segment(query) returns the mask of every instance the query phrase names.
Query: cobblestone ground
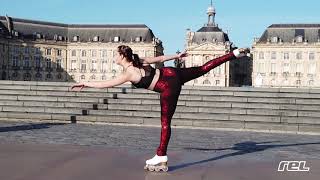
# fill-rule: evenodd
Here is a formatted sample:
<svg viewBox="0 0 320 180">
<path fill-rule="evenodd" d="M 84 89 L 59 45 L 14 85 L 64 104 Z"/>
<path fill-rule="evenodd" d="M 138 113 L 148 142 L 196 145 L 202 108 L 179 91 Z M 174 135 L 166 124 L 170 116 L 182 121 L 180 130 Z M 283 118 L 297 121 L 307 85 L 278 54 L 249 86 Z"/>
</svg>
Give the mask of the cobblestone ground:
<svg viewBox="0 0 320 180">
<path fill-rule="evenodd" d="M 184 152 L 187 157 L 190 154 L 197 154 L 207 158 L 213 155 L 226 159 L 232 160 L 234 158 L 238 159 L 252 160 L 282 158 L 285 160 L 292 159 L 300 159 L 305 160 L 307 159 L 320 160 L 320 135 L 305 135 L 255 132 L 229 131 L 213 130 L 173 128 L 168 153 L 175 152 Z M 123 148 L 133 151 L 144 151 L 153 154 L 159 143 L 160 131 L 159 127 L 116 126 L 108 125 L 70 124 L 39 123 L 17 122 L 10 122 L 0 121 L 0 143 L 12 142 L 17 143 L 56 144 L 84 145 L 89 146 L 95 146 L 113 148 Z"/>
</svg>

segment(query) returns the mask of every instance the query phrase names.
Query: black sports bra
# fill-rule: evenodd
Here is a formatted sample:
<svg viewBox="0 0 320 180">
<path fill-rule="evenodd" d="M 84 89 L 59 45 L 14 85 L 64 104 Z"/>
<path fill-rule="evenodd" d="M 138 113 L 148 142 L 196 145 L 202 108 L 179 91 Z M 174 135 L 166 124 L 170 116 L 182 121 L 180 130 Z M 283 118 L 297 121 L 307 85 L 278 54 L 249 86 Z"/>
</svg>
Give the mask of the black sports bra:
<svg viewBox="0 0 320 180">
<path fill-rule="evenodd" d="M 145 76 L 142 76 L 142 74 L 140 68 L 139 69 L 139 70 L 141 74 L 141 79 L 138 83 L 134 83 L 132 82 L 133 85 L 138 88 L 145 88 L 147 89 L 150 85 L 151 84 L 156 72 L 156 69 L 149 65 L 150 66 L 142 66 L 141 68 L 145 70 Z"/>
</svg>

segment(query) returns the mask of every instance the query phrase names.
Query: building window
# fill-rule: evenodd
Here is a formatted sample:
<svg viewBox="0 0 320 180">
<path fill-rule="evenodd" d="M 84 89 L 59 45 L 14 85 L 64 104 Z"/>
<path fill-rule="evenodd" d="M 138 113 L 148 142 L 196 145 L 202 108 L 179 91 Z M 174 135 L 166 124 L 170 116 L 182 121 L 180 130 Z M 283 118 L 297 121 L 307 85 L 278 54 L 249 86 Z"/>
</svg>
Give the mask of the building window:
<svg viewBox="0 0 320 180">
<path fill-rule="evenodd" d="M 90 78 L 93 80 L 97 79 L 95 78 L 97 77 L 93 74 Z"/>
<path fill-rule="evenodd" d="M 107 57 L 107 50 L 103 50 L 102 53 L 102 57 Z"/>
<path fill-rule="evenodd" d="M 56 63 L 57 65 L 57 69 L 60 70 L 62 69 L 62 60 L 61 59 L 57 59 Z"/>
<path fill-rule="evenodd" d="M 81 75 L 81 80 L 84 80 L 85 79 L 85 75 Z"/>
<path fill-rule="evenodd" d="M 80 39 L 79 36 L 74 36 L 73 39 L 74 42 L 80 41 L 78 40 Z"/>
<path fill-rule="evenodd" d="M 70 56 L 74 56 L 72 57 L 76 56 L 76 50 L 72 50 L 72 55 Z"/>
<path fill-rule="evenodd" d="M 271 52 L 271 59 L 276 59 L 276 52 Z"/>
<path fill-rule="evenodd" d="M 297 64 L 296 65 L 296 72 L 301 73 L 302 71 L 302 65 L 303 64 L 299 63 Z"/>
<path fill-rule="evenodd" d="M 16 78 L 20 76 L 19 75 L 17 72 L 14 72 L 12 75 L 12 77 Z"/>
<path fill-rule="evenodd" d="M 18 60 L 18 56 L 13 56 L 12 66 L 14 67 L 18 67 L 19 65 Z"/>
<path fill-rule="evenodd" d="M 36 73 L 35 77 L 38 79 L 42 78 L 42 75 L 40 73 Z"/>
<path fill-rule="evenodd" d="M 81 68 L 80 69 L 82 72 L 86 70 L 86 62 L 87 61 L 83 60 L 81 62 Z"/>
<path fill-rule="evenodd" d="M 216 80 L 215 83 L 216 81 L 216 85 L 220 85 L 220 80 Z"/>
<path fill-rule="evenodd" d="M 94 36 L 93 41 L 95 42 L 99 41 L 99 36 Z"/>
<path fill-rule="evenodd" d="M 101 80 L 106 80 L 106 76 L 104 74 L 101 78 Z"/>
<path fill-rule="evenodd" d="M 258 66 L 258 72 L 260 73 L 264 73 L 265 72 L 264 63 L 259 63 Z"/>
<path fill-rule="evenodd" d="M 301 80 L 296 80 L 296 85 L 300 86 L 301 84 Z"/>
<path fill-rule="evenodd" d="M 72 60 L 71 63 L 71 70 L 76 70 L 77 68 L 76 69 L 77 61 L 76 60 Z"/>
<path fill-rule="evenodd" d="M 259 59 L 264 59 L 264 52 L 259 52 Z"/>
<path fill-rule="evenodd" d="M 29 57 L 25 57 L 24 62 L 24 67 L 28 68 L 30 66 L 30 62 Z"/>
<path fill-rule="evenodd" d="M 209 80 L 207 78 L 204 82 L 203 80 L 203 84 L 206 85 L 210 85 L 211 84 Z"/>
<path fill-rule="evenodd" d="M 311 52 L 310 54 L 309 52 L 309 60 L 314 60 L 315 58 L 315 53 Z"/>
<path fill-rule="evenodd" d="M 142 41 L 142 37 L 141 36 L 137 36 L 135 39 L 136 42 L 141 42 Z"/>
<path fill-rule="evenodd" d="M 310 80 L 308 84 L 310 85 L 308 86 L 313 86 L 314 85 L 314 81 L 312 80 Z"/>
<path fill-rule="evenodd" d="M 46 50 L 46 55 L 51 55 L 51 49 L 49 48 L 47 49 Z"/>
<path fill-rule="evenodd" d="M 115 36 L 117 37 L 114 37 L 114 42 L 119 42 L 120 41 L 120 37 L 119 36 Z"/>
<path fill-rule="evenodd" d="M 301 60 L 302 58 L 302 52 L 297 52 L 296 54 L 296 58 L 297 60 Z"/>
<path fill-rule="evenodd" d="M 86 57 L 86 50 L 82 50 L 82 57 Z"/>
<path fill-rule="evenodd" d="M 310 64 L 309 65 L 309 74 L 315 74 L 316 72 L 316 64 L 314 63 Z"/>
<path fill-rule="evenodd" d="M 276 73 L 276 63 L 272 63 L 271 66 L 271 73 L 274 74 Z"/>
<path fill-rule="evenodd" d="M 271 40 L 272 43 L 277 43 L 278 41 L 278 37 L 272 37 Z"/>
<path fill-rule="evenodd" d="M 92 57 L 96 57 L 97 55 L 97 51 L 96 50 L 92 50 Z"/>
<path fill-rule="evenodd" d="M 31 74 L 30 73 L 26 73 L 23 75 L 25 81 L 26 80 L 30 80 L 31 78 Z"/>
<path fill-rule="evenodd" d="M 29 54 L 30 50 L 29 47 L 25 47 L 24 50 L 25 48 L 25 54 Z"/>
<path fill-rule="evenodd" d="M 301 36 L 297 36 L 296 38 L 296 42 L 301 43 L 303 42 L 303 37 Z"/>
<path fill-rule="evenodd" d="M 38 56 L 34 57 L 35 61 L 36 68 L 40 68 L 41 67 L 40 62 L 41 64 L 40 57 L 36 57 Z"/>
<path fill-rule="evenodd" d="M 92 69 L 91 70 L 92 72 L 96 72 L 97 66 L 97 61 L 93 60 L 91 65 Z"/>
<path fill-rule="evenodd" d="M 41 51 L 39 47 L 37 47 L 36 49 L 35 47 L 35 52 L 37 55 L 42 53 L 41 52 Z"/>
<path fill-rule="evenodd" d="M 19 46 L 14 46 L 14 53 L 17 54 L 20 52 Z"/>
<path fill-rule="evenodd" d="M 46 66 L 47 68 L 51 68 L 51 60 L 52 59 L 48 58 L 46 60 Z"/>
<path fill-rule="evenodd" d="M 101 70 L 101 72 L 106 72 L 107 68 L 107 61 L 102 61 Z"/>
<path fill-rule="evenodd" d="M 289 54 L 290 53 L 286 52 L 284 54 L 284 60 L 288 60 L 289 58 Z"/>
<path fill-rule="evenodd" d="M 283 72 L 288 73 L 289 73 L 289 63 L 285 63 L 284 65 L 284 69 Z"/>
<path fill-rule="evenodd" d="M 221 74 L 221 66 L 219 66 L 213 69 L 215 75 L 216 74 Z"/>
<path fill-rule="evenodd" d="M 62 54 L 62 50 L 58 49 L 57 52 L 57 56 L 61 56 Z"/>
<path fill-rule="evenodd" d="M 52 75 L 51 74 L 47 74 L 46 77 L 47 79 L 51 79 L 52 77 Z"/>
</svg>

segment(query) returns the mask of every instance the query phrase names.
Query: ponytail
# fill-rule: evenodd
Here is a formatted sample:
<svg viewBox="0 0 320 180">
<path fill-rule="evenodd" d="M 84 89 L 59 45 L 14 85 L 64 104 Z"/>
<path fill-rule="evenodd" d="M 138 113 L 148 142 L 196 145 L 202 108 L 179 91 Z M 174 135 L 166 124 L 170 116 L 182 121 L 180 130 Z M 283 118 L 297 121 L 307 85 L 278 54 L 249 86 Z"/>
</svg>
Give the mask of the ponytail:
<svg viewBox="0 0 320 180">
<path fill-rule="evenodd" d="M 121 45 L 119 46 L 118 47 L 118 52 L 126 58 L 128 62 L 132 62 L 134 64 L 132 65 L 139 68 L 142 67 L 142 62 L 141 64 L 140 59 L 138 55 L 137 54 L 133 54 L 132 50 L 129 46 Z"/>
<path fill-rule="evenodd" d="M 133 66 L 138 67 L 142 67 L 142 64 L 138 55 L 139 54 L 133 54 L 132 58 L 133 57 L 132 59 L 133 61 L 132 60 Z"/>
</svg>

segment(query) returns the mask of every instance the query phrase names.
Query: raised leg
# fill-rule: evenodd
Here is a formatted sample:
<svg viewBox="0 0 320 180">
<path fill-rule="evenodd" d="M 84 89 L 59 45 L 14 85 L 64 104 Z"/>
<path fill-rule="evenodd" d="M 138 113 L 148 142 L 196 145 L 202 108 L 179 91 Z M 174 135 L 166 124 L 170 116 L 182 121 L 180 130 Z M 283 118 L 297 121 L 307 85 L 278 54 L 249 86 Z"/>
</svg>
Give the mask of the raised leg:
<svg viewBox="0 0 320 180">
<path fill-rule="evenodd" d="M 209 61 L 203 65 L 198 67 L 182 68 L 178 70 L 180 70 L 180 74 L 181 80 L 183 84 L 189 81 L 197 78 L 207 73 L 211 70 L 220 65 L 226 62 L 236 58 L 232 52 L 230 53 L 215 59 Z"/>
</svg>

